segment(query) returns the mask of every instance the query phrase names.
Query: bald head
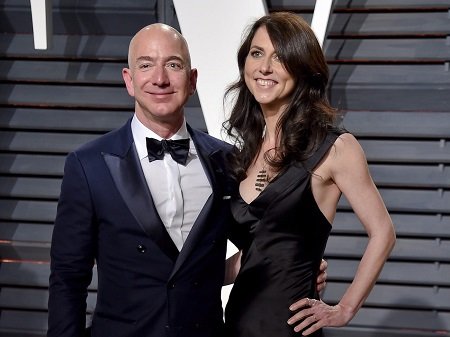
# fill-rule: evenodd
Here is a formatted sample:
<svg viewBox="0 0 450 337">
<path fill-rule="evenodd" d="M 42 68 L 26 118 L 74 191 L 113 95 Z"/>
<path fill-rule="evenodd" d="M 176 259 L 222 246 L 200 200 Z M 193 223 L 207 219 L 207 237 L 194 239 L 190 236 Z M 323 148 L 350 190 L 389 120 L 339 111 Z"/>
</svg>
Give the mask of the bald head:
<svg viewBox="0 0 450 337">
<path fill-rule="evenodd" d="M 174 28 L 168 25 L 161 23 L 156 23 L 146 26 L 136 33 L 134 37 L 130 40 L 128 55 L 128 66 L 132 68 L 136 61 L 136 52 L 137 46 L 143 44 L 148 43 L 153 40 L 161 41 L 161 43 L 170 43 L 176 45 L 179 49 L 180 54 L 182 55 L 187 64 L 186 64 L 189 69 L 191 68 L 191 62 L 190 55 L 187 42 L 183 36 Z"/>
<path fill-rule="evenodd" d="M 129 95 L 135 98 L 135 112 L 137 117 L 144 125 L 164 138 L 168 138 L 180 128 L 184 120 L 184 107 L 190 96 L 195 93 L 197 78 L 197 69 L 192 69 L 188 47 L 186 41 L 178 31 L 168 25 L 157 23 L 142 28 L 133 38 L 130 43 L 128 56 L 129 68 L 122 69 L 122 73 Z"/>
</svg>

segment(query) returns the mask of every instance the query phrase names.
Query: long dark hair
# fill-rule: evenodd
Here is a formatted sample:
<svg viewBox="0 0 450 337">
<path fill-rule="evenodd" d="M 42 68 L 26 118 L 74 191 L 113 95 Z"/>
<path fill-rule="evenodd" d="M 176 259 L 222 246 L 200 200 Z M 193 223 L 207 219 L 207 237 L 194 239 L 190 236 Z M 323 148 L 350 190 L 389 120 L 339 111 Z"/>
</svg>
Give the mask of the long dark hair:
<svg viewBox="0 0 450 337">
<path fill-rule="evenodd" d="M 231 163 L 238 180 L 244 179 L 246 170 L 251 165 L 262 145 L 262 138 L 265 121 L 259 104 L 246 86 L 244 75 L 245 62 L 250 50 L 253 38 L 257 30 L 261 27 L 265 27 L 276 52 L 287 72 L 294 78 L 295 86 L 290 102 L 277 123 L 276 134 L 281 137 L 279 147 L 269 153 L 276 153 L 270 156 L 266 152 L 265 157 L 275 172 L 279 171 L 294 161 L 302 161 L 309 157 L 325 138 L 328 130 L 334 127 L 337 111 L 331 107 L 326 96 L 329 74 L 328 67 L 321 48 L 310 26 L 300 17 L 294 13 L 284 12 L 274 12 L 259 19 L 250 27 L 238 51 L 237 58 L 240 75 L 238 80 L 227 88 L 225 93 L 224 102 L 235 93 L 234 102 L 229 119 L 223 124 L 228 136 L 236 142 L 236 151 L 231 158 Z"/>
</svg>

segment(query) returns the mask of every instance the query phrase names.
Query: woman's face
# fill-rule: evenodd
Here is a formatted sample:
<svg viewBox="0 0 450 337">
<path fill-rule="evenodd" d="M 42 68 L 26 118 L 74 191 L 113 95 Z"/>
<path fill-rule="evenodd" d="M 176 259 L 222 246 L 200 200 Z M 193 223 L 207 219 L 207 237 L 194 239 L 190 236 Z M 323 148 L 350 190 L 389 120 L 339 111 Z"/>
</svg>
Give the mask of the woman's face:
<svg viewBox="0 0 450 337">
<path fill-rule="evenodd" d="M 287 72 L 277 55 L 267 32 L 266 27 L 262 26 L 256 32 L 252 40 L 251 46 L 245 62 L 244 73 L 246 85 L 257 101 L 261 106 L 263 110 L 269 110 L 275 112 L 279 112 L 289 103 L 290 97 L 294 89 L 295 81 L 293 77 Z"/>
</svg>

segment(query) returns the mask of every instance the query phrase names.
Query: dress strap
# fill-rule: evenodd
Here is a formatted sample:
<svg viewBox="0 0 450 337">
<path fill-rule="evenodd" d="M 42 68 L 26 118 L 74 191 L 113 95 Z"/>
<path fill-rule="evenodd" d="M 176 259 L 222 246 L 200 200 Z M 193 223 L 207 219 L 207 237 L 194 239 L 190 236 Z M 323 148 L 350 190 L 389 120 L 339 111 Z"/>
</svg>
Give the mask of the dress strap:
<svg viewBox="0 0 450 337">
<path fill-rule="evenodd" d="M 322 159 L 337 139 L 342 134 L 337 132 L 331 132 L 330 130 L 322 143 L 312 155 L 312 156 L 303 162 L 303 165 L 305 169 L 309 172 L 313 170 Z"/>
</svg>

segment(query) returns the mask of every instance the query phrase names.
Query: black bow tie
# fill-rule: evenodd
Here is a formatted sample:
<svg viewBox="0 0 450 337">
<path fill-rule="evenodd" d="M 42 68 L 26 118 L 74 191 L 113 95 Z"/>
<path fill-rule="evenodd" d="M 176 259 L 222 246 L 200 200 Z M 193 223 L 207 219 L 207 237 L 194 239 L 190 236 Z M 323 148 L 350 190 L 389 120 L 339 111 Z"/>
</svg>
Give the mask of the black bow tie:
<svg viewBox="0 0 450 337">
<path fill-rule="evenodd" d="M 173 159 L 180 164 L 185 166 L 188 156 L 190 146 L 189 145 L 190 139 L 168 140 L 163 139 L 162 142 L 152 138 L 146 138 L 146 142 L 148 154 L 148 158 L 150 162 L 157 160 L 163 159 L 165 152 L 169 153 Z"/>
</svg>

